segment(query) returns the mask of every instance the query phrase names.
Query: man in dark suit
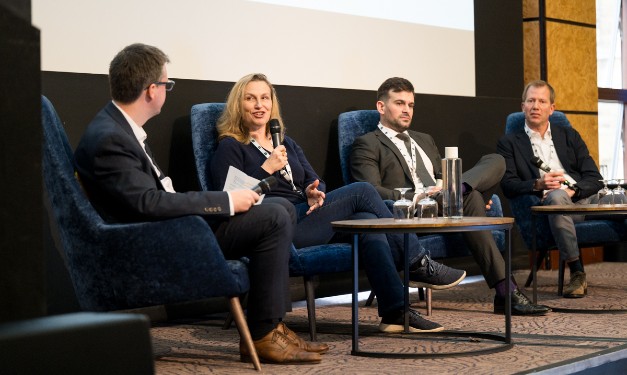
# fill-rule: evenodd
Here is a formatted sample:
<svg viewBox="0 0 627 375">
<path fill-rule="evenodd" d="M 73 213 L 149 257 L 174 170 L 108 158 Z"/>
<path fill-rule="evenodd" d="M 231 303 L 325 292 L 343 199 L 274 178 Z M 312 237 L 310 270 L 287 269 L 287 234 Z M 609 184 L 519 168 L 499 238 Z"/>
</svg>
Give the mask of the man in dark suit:
<svg viewBox="0 0 627 375">
<path fill-rule="evenodd" d="M 602 186 L 602 179 L 595 162 L 590 155 L 587 146 L 575 129 L 549 125 L 549 117 L 555 109 L 555 91 L 546 81 L 533 81 L 525 87 L 522 97 L 522 109 L 525 115 L 525 127 L 520 131 L 505 135 L 498 141 L 497 152 L 505 157 L 506 169 L 501 185 L 504 194 L 510 198 L 531 193 L 540 197 L 543 205 L 581 204 L 597 202 L 597 192 Z M 560 251 L 560 258 L 566 260 L 570 270 L 570 283 L 564 288 L 563 296 L 569 298 L 581 298 L 587 294 L 587 280 L 580 258 L 574 223 L 584 218 L 564 215 L 548 215 L 551 232 Z M 550 166 L 551 172 L 544 172 L 530 162 L 534 155 Z M 569 181 L 569 187 L 563 181 Z"/>
<path fill-rule="evenodd" d="M 196 192 L 176 193 L 172 182 L 158 167 L 148 147 L 144 142 L 147 136 L 143 127 L 149 119 L 159 114 L 166 98 L 166 92 L 172 90 L 174 82 L 168 79 L 166 64 L 170 60 L 159 48 L 134 43 L 120 51 L 111 62 L 109 72 L 110 89 L 113 100 L 100 111 L 88 126 L 75 152 L 75 167 L 90 200 L 103 219 L 111 223 L 157 220 L 186 215 L 203 215 L 209 222 L 226 257 L 234 260 L 244 256 L 249 257 L 250 289 L 248 298 L 247 321 L 260 359 L 270 362 L 320 362 L 320 353 L 329 349 L 327 345 L 306 343 L 280 322 L 290 307 L 288 264 L 295 220 L 293 205 L 282 198 L 265 199 L 261 205 L 254 205 L 261 198 L 253 190 L 239 190 L 227 192 Z M 250 358 L 246 345 L 239 345 L 243 360 Z"/>
<path fill-rule="evenodd" d="M 441 180 L 441 157 L 433 138 L 427 134 L 409 130 L 413 115 L 414 99 L 414 87 L 408 80 L 401 78 L 390 78 L 381 85 L 377 93 L 377 108 L 380 114 L 380 122 L 377 129 L 356 139 L 353 145 L 350 158 L 352 175 L 355 180 L 369 182 L 373 184 L 383 199 L 399 199 L 400 193 L 393 189 L 402 187 L 411 188 L 408 198 L 415 200 L 417 188 L 430 186 L 432 191 L 439 191 L 438 185 Z M 535 315 L 544 314 L 550 310 L 545 306 L 532 304 L 505 275 L 505 264 L 490 231 L 466 232 L 464 237 L 490 288 L 495 288 L 494 313 L 504 313 L 506 287 L 509 281 L 512 292 L 512 313 L 518 315 Z M 485 155 L 472 169 L 463 173 L 463 211 L 465 216 L 485 216 L 486 204 L 500 181 L 504 170 L 504 160 L 499 154 Z"/>
</svg>

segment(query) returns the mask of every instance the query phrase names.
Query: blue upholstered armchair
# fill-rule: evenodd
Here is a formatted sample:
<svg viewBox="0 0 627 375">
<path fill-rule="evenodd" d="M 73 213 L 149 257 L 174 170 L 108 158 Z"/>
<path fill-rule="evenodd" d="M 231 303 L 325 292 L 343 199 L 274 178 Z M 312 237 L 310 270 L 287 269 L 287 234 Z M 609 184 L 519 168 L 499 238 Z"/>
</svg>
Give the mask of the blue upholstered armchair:
<svg viewBox="0 0 627 375">
<path fill-rule="evenodd" d="M 46 194 L 50 204 L 52 216 L 59 232 L 62 248 L 62 256 L 68 270 L 81 308 L 87 311 L 112 311 L 197 300 L 223 296 L 227 297 L 242 339 L 246 341 L 251 352 L 256 354 L 238 297 L 249 290 L 248 270 L 241 261 L 226 261 L 212 232 L 204 219 L 198 216 L 189 216 L 161 221 L 124 224 L 107 224 L 96 212 L 83 192 L 74 172 L 72 160 L 73 154 L 61 121 L 49 100 L 42 96 L 43 156 L 43 174 Z M 260 369 L 257 358 L 254 367 Z"/>
<path fill-rule="evenodd" d="M 352 270 L 352 254 L 351 245 L 346 243 L 334 243 L 297 249 L 292 244 L 289 268 L 291 277 L 303 277 L 305 290 L 308 313 L 310 336 L 314 342 L 316 338 L 315 298 L 314 277 L 318 275 L 344 272 Z M 210 164 L 217 145 L 217 134 L 216 127 L 217 121 L 224 109 L 225 103 L 205 103 L 194 105 L 191 110 L 192 141 L 199 181 L 203 190 L 213 190 L 211 179 Z"/>
<path fill-rule="evenodd" d="M 539 251 L 537 260 L 537 268 L 546 256 L 548 250 L 555 247 L 555 243 L 549 227 L 547 215 L 537 215 L 534 229 L 532 225 L 531 206 L 540 205 L 540 198 L 532 195 L 525 195 L 509 199 L 511 208 L 522 237 L 528 249 L 532 249 L 533 233 L 536 232 L 536 247 Z M 627 238 L 627 231 L 622 221 L 604 220 L 587 220 L 575 224 L 578 242 L 580 247 L 589 247 L 609 243 L 622 241 Z M 506 135 L 518 131 L 524 128 L 525 118 L 523 112 L 516 112 L 507 116 L 505 131 Z M 551 126 L 572 127 L 564 112 L 555 111 L 549 118 Z M 559 261 L 559 283 L 558 288 L 560 295 L 563 286 L 564 268 L 563 261 Z M 532 279 L 531 273 L 525 286 L 530 286 Z"/>
</svg>

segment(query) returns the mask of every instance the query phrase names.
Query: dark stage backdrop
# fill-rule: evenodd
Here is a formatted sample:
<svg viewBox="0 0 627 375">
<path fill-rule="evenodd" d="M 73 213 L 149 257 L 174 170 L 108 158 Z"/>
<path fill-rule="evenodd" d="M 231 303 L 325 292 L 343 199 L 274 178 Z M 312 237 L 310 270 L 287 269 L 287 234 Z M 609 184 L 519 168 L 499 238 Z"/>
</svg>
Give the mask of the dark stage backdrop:
<svg viewBox="0 0 627 375">
<path fill-rule="evenodd" d="M 520 109 L 520 94 L 523 87 L 522 4 L 517 1 L 475 0 L 476 97 L 465 97 L 417 94 L 412 129 L 430 133 L 441 148 L 442 155 L 446 146 L 459 146 L 464 166 L 471 166 L 484 154 L 494 152 L 497 140 L 503 133 L 506 115 Z M 277 85 L 277 89 L 289 135 L 299 143 L 316 171 L 327 183 L 330 190 L 342 184 L 339 164 L 337 134 L 337 117 L 342 112 L 359 109 L 375 109 L 376 87 L 371 90 L 351 90 Z M 232 82 L 222 82 L 179 79 L 172 77 L 177 83 L 176 87 L 168 96 L 161 114 L 149 121 L 145 127 L 151 148 L 156 155 L 157 163 L 172 177 L 176 190 L 183 191 L 198 189 L 190 135 L 190 110 L 193 104 L 208 102 L 224 102 Z M 83 131 L 93 116 L 109 99 L 107 76 L 61 72 L 42 72 L 42 92 L 51 100 L 65 124 L 71 144 L 75 147 Z M 372 58 L 387 58 L 373 54 Z"/>
</svg>

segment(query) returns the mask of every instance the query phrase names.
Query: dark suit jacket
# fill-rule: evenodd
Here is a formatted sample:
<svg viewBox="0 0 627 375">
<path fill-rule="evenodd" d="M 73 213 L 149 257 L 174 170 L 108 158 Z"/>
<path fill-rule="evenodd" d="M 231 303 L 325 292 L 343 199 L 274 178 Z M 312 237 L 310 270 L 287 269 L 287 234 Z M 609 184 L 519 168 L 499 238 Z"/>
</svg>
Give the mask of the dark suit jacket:
<svg viewBox="0 0 627 375">
<path fill-rule="evenodd" d="M 414 187 L 409 167 L 397 147 L 379 128 L 358 138 L 354 142 L 351 150 L 350 165 L 352 176 L 356 181 L 369 182 L 374 186 L 383 199 L 389 199 L 396 200 L 400 199 L 400 193 L 393 189 L 397 187 Z M 429 134 L 408 130 L 409 134 L 424 151 L 432 162 L 436 179 L 442 179 L 440 154 L 433 138 Z M 405 194 L 407 198 L 413 197 L 413 190 Z"/>
<path fill-rule="evenodd" d="M 602 187 L 602 183 L 598 181 L 602 179 L 594 160 L 590 155 L 587 147 L 580 135 L 573 127 L 551 126 L 552 137 L 556 152 L 565 172 L 575 179 L 580 190 L 579 198 L 585 198 L 594 194 Z M 509 199 L 520 195 L 529 194 L 541 195 L 541 192 L 534 192 L 533 186 L 536 179 L 540 177 L 539 169 L 531 163 L 531 159 L 534 155 L 529 137 L 523 130 L 502 136 L 497 145 L 497 152 L 505 158 L 506 164 L 506 171 L 501 183 L 502 190 Z"/>
<path fill-rule="evenodd" d="M 96 116 L 88 126 L 74 154 L 74 163 L 82 184 L 94 207 L 107 222 L 129 222 L 154 220 L 194 214 L 229 217 L 229 206 L 228 195 L 224 192 L 203 192 L 169 193 L 165 191 L 151 164 L 122 113 L 110 101 Z"/>
</svg>

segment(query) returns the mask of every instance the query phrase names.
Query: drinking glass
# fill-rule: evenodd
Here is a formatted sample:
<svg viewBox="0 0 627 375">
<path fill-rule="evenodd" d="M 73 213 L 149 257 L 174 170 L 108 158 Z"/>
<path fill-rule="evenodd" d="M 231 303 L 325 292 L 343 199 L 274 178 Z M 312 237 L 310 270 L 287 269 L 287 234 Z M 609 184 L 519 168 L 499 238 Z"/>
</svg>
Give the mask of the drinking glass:
<svg viewBox="0 0 627 375">
<path fill-rule="evenodd" d="M 393 207 L 393 213 L 394 219 L 400 221 L 404 221 L 411 220 L 413 212 L 412 208 L 413 202 L 405 198 L 405 193 L 412 188 L 394 188 L 399 191 L 401 195 L 400 199 L 394 202 Z"/>
<path fill-rule="evenodd" d="M 627 203 L 627 200 L 625 194 L 625 190 L 622 186 L 622 183 L 623 179 L 617 179 L 617 187 L 613 190 L 613 194 L 614 204 L 623 204 Z"/>
<path fill-rule="evenodd" d="M 606 206 L 614 204 L 613 203 L 613 192 L 612 190 L 608 188 L 608 181 L 610 180 L 599 180 L 604 183 L 604 187 L 599 190 L 597 194 L 598 194 L 598 205 L 602 206 Z"/>
<path fill-rule="evenodd" d="M 438 208 L 436 200 L 434 200 L 432 196 L 433 194 L 433 187 L 426 187 L 425 190 L 426 195 L 418 202 L 418 211 L 420 219 L 429 218 L 438 218 Z"/>
</svg>

